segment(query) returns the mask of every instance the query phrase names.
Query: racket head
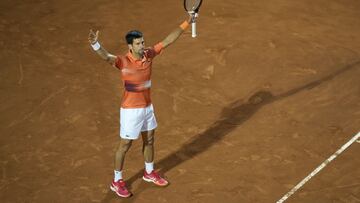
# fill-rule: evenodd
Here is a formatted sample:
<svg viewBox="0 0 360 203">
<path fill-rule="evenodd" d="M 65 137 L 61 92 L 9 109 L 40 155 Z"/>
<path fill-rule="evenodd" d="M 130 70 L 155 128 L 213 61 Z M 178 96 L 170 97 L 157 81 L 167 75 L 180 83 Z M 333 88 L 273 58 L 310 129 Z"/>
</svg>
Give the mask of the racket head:
<svg viewBox="0 0 360 203">
<path fill-rule="evenodd" d="M 200 7 L 202 3 L 202 0 L 184 0 L 184 7 L 187 12 L 193 12 L 198 13 Z"/>
</svg>

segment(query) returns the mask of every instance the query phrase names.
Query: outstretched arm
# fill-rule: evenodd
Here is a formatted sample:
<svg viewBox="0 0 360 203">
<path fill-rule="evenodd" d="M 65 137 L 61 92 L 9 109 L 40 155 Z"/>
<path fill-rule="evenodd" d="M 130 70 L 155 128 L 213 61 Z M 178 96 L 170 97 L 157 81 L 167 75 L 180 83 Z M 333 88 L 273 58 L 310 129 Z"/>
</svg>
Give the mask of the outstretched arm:
<svg viewBox="0 0 360 203">
<path fill-rule="evenodd" d="M 101 58 L 106 61 L 113 66 L 115 65 L 116 56 L 113 56 L 115 55 L 109 53 L 106 49 L 101 46 L 98 40 L 99 31 L 96 31 L 96 34 L 91 28 L 90 30 L 88 39 L 92 47 Z"/>
<path fill-rule="evenodd" d="M 189 16 L 188 20 L 184 21 L 181 25 L 174 30 L 162 41 L 162 46 L 163 44 L 164 48 L 168 46 L 177 40 L 179 37 L 185 30 L 192 21 L 193 20 L 195 20 L 196 16 L 193 14 L 189 14 Z"/>
</svg>

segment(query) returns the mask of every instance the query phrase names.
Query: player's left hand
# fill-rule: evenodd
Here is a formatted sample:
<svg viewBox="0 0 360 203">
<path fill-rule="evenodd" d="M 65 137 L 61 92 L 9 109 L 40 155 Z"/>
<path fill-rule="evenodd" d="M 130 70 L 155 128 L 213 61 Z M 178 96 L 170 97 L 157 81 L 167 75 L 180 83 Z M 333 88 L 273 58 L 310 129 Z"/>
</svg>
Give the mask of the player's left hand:
<svg viewBox="0 0 360 203">
<path fill-rule="evenodd" d="M 188 11 L 189 17 L 188 22 L 191 23 L 191 22 L 195 22 L 198 16 L 198 13 L 196 13 L 193 11 L 189 12 Z"/>
</svg>

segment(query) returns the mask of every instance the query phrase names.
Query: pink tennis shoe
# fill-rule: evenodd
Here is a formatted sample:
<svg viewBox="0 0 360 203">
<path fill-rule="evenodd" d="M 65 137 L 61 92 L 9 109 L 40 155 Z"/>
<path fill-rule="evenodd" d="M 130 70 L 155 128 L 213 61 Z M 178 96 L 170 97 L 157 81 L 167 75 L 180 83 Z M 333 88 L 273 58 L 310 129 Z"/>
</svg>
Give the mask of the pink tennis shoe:
<svg viewBox="0 0 360 203">
<path fill-rule="evenodd" d="M 158 173 L 153 170 L 149 175 L 145 170 L 143 177 L 143 181 L 144 180 L 147 182 L 151 182 L 158 186 L 162 186 L 163 187 L 168 185 L 169 183 L 166 179 L 162 178 Z"/>
<path fill-rule="evenodd" d="M 131 196 L 131 194 L 128 190 L 125 183 L 122 179 L 121 179 L 116 182 L 112 181 L 111 186 L 110 184 L 110 189 L 115 192 L 118 196 L 126 198 Z"/>
</svg>

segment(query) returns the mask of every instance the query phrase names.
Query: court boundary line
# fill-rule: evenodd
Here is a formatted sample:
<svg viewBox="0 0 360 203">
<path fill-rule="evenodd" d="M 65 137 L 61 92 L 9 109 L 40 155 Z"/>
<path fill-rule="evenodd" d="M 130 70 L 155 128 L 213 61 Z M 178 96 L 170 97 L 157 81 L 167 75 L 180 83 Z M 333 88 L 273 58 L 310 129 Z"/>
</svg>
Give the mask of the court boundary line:
<svg viewBox="0 0 360 203">
<path fill-rule="evenodd" d="M 281 203 L 285 201 L 287 199 L 299 189 L 308 181 L 333 160 L 345 150 L 352 144 L 356 141 L 356 142 L 360 142 L 358 140 L 360 137 L 360 132 L 359 132 L 354 136 L 346 143 L 333 154 L 321 164 L 306 177 L 294 187 L 279 200 L 278 199 L 277 203 Z"/>
</svg>

